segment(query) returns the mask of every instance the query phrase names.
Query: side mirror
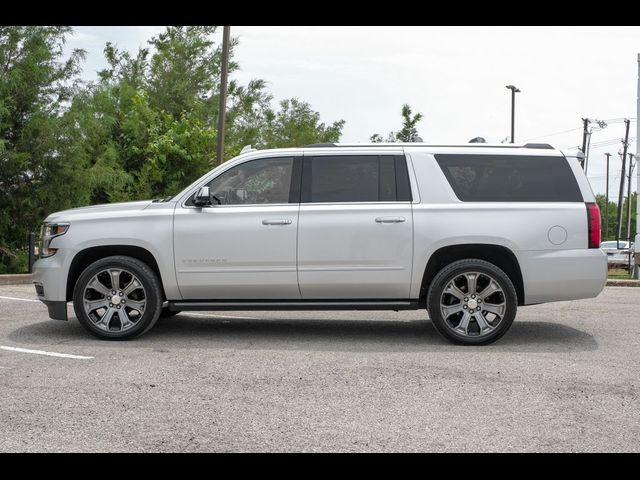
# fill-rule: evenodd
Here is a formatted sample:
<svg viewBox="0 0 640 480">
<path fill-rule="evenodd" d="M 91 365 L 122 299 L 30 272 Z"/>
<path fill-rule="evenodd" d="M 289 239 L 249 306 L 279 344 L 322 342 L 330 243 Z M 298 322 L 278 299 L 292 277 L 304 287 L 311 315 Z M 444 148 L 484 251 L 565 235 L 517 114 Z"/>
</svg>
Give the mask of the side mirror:
<svg viewBox="0 0 640 480">
<path fill-rule="evenodd" d="M 198 207 L 202 207 L 211 206 L 212 204 L 209 186 L 202 186 L 195 195 L 193 201 L 194 206 Z"/>
</svg>

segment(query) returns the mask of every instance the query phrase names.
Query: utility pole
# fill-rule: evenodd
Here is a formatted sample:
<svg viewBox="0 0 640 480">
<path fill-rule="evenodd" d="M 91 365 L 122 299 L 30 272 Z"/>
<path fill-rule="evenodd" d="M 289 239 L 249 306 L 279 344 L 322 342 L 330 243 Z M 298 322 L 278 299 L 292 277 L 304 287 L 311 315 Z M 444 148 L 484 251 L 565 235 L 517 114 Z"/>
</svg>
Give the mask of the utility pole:
<svg viewBox="0 0 640 480">
<path fill-rule="evenodd" d="M 631 186 L 632 174 L 634 166 L 633 163 L 634 153 L 628 153 L 629 157 L 629 173 L 628 177 L 627 198 L 627 222 L 626 231 L 627 235 L 626 238 L 628 242 L 631 242 L 631 196 L 632 198 Z"/>
<path fill-rule="evenodd" d="M 633 159 L 634 155 L 631 153 L 629 153 L 629 168 L 628 183 L 627 210 L 627 240 L 629 249 L 629 253 L 628 262 L 629 272 L 632 273 L 632 262 L 634 259 L 633 254 L 630 250 L 631 234 L 631 202 L 632 198 L 631 191 L 631 183 L 633 168 Z"/>
<path fill-rule="evenodd" d="M 636 224 L 636 229 L 637 229 L 635 241 L 635 248 L 636 256 L 635 261 L 636 265 L 635 269 L 634 278 L 638 279 L 640 276 L 640 193 L 637 197 Z M 637 127 L 636 142 L 636 155 L 640 154 L 640 52 L 637 59 L 638 61 L 638 75 L 637 98 L 637 108 L 636 123 Z M 637 191 L 640 191 L 640 168 L 637 168 Z M 636 164 L 637 162 L 637 156 L 636 158 Z"/>
<path fill-rule="evenodd" d="M 619 244 L 621 233 L 622 225 L 622 212 L 623 202 L 624 186 L 624 182 L 626 171 L 626 160 L 627 152 L 630 121 L 629 119 L 625 119 L 625 137 L 623 142 L 622 165 L 619 192 L 617 214 L 617 224 L 616 239 L 618 243 L 616 248 L 619 248 Z"/>
<path fill-rule="evenodd" d="M 610 159 L 611 153 L 605 153 L 606 157 L 606 189 L 605 208 L 604 221 L 605 219 L 604 236 L 604 241 L 608 240 L 608 215 L 609 193 L 609 171 Z"/>
<path fill-rule="evenodd" d="M 587 174 L 589 162 L 590 145 L 591 141 L 592 134 L 592 130 L 591 129 L 588 133 L 587 138 L 587 142 L 585 155 L 584 160 L 584 169 L 585 175 Z"/>
<path fill-rule="evenodd" d="M 224 161 L 224 144 L 226 117 L 226 104 L 228 85 L 227 86 L 228 76 L 230 30 L 230 26 L 223 26 L 223 33 L 222 64 L 221 71 L 218 118 L 217 147 L 217 163 L 220 164 Z"/>
<path fill-rule="evenodd" d="M 510 143 L 514 144 L 514 134 L 515 112 L 515 93 L 517 93 L 521 92 L 518 88 L 513 85 L 507 85 L 506 88 L 511 90 L 511 101 L 512 99 L 511 106 L 511 141 Z"/>
<path fill-rule="evenodd" d="M 586 148 L 587 142 L 588 128 L 590 121 L 588 118 L 582 118 L 583 124 L 583 136 L 582 149 L 581 147 L 582 152 L 586 155 Z M 583 169 L 585 165 L 585 162 L 583 159 L 582 165 Z"/>
</svg>

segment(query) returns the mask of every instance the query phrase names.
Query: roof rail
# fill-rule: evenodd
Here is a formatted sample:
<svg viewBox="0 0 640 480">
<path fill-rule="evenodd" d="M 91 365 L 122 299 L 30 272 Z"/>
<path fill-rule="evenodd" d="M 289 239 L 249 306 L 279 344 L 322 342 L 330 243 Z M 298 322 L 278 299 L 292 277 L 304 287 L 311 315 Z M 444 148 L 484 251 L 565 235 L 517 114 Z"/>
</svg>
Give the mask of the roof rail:
<svg viewBox="0 0 640 480">
<path fill-rule="evenodd" d="M 500 144 L 500 145 L 477 142 L 462 144 L 439 145 L 437 144 L 426 144 L 418 142 L 401 142 L 394 145 L 402 147 L 455 147 L 508 148 L 550 149 L 555 151 L 555 148 L 549 144 L 541 143 L 527 143 L 523 145 L 519 144 Z M 300 148 L 310 148 L 343 147 L 388 147 L 393 145 L 389 143 L 369 143 L 347 144 L 325 143 L 307 144 Z"/>
<path fill-rule="evenodd" d="M 316 148 L 330 147 L 334 147 L 338 146 L 334 143 L 318 143 L 314 144 L 304 145 L 303 148 Z"/>
<path fill-rule="evenodd" d="M 542 149 L 554 149 L 554 147 L 549 144 L 539 143 L 528 143 L 524 145 L 523 144 L 523 148 Z"/>
</svg>

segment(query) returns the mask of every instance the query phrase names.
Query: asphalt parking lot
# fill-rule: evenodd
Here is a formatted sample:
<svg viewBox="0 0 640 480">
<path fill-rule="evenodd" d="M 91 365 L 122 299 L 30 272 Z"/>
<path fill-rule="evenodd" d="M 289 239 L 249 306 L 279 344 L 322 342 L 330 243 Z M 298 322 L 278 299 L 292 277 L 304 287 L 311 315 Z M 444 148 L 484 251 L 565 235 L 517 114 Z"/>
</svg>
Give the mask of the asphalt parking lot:
<svg viewBox="0 0 640 480">
<path fill-rule="evenodd" d="M 125 342 L 105 342 L 89 337 L 76 321 L 64 322 L 48 320 L 45 307 L 35 300 L 31 285 L 0 286 L 0 451 L 121 451 L 520 451 L 640 451 L 640 288 L 607 287 L 598 299 L 524 307 L 507 336 L 489 347 L 456 347 L 442 340 L 423 312 L 225 312 L 196 314 L 184 313 L 160 323 L 142 339 Z M 93 358 L 56 357 L 11 350 L 17 348 Z"/>
</svg>

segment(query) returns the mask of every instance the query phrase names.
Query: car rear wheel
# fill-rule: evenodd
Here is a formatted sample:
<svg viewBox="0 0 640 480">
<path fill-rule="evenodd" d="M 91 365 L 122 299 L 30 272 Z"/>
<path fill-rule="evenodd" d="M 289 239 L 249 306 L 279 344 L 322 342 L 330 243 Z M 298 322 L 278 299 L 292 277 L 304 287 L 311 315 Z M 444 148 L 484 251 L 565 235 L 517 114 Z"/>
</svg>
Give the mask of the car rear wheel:
<svg viewBox="0 0 640 480">
<path fill-rule="evenodd" d="M 158 278 L 148 265 L 132 257 L 120 256 L 112 256 L 94 262 L 85 269 L 76 282 L 73 295 L 74 310 L 81 325 L 91 333 L 99 338 L 113 340 L 127 339 L 139 336 L 151 329 L 158 319 L 162 309 L 162 290 Z"/>
<path fill-rule="evenodd" d="M 486 261 L 474 259 L 465 259 L 453 263 L 442 269 L 432 281 L 427 300 L 429 315 L 437 331 L 446 338 L 454 343 L 468 345 L 486 345 L 494 342 L 505 334 L 513 322 L 517 309 L 517 294 L 509 277 L 498 267 Z"/>
</svg>

